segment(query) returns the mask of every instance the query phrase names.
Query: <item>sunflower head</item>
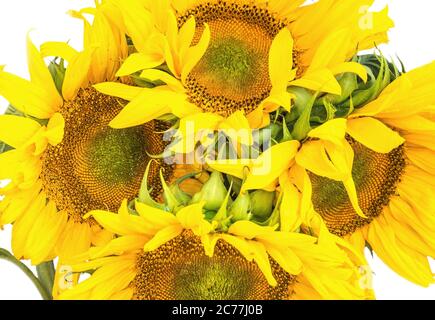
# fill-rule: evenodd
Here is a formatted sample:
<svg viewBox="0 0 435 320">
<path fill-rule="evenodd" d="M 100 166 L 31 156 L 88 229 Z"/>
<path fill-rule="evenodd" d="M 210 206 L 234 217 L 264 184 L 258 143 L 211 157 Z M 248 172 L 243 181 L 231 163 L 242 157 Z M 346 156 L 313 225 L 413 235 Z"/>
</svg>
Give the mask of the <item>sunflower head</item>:
<svg viewBox="0 0 435 320">
<path fill-rule="evenodd" d="M 269 96 L 272 86 L 269 76 L 268 62 L 270 49 L 274 38 L 286 25 L 285 21 L 278 18 L 267 10 L 254 5 L 225 2 L 213 2 L 197 5 L 178 17 L 178 22 L 181 27 L 193 16 L 197 24 L 197 29 L 194 41 L 202 34 L 205 25 L 209 26 L 211 35 L 208 48 L 203 56 L 187 77 L 186 84 L 190 100 L 205 111 L 228 116 L 241 109 L 247 114 L 255 110 L 264 99 Z"/>
<path fill-rule="evenodd" d="M 130 207 L 125 200 L 117 214 L 99 210 L 88 215 L 120 237 L 105 246 L 92 248 L 83 258 L 88 261 L 73 268 L 78 272 L 96 268 L 95 276 L 64 294 L 62 298 L 82 298 L 90 292 L 82 289 L 101 285 L 98 274 L 109 274 L 112 269 L 114 279 L 119 276 L 119 281 L 112 289 L 101 294 L 115 297 L 119 294 L 128 299 L 175 299 L 184 300 L 211 299 L 224 300 L 235 299 L 262 300 L 291 299 L 295 297 L 309 298 L 304 288 L 309 287 L 323 297 L 370 297 L 371 293 L 358 285 L 360 276 L 355 264 L 358 260 L 345 245 L 338 245 L 326 235 L 323 240 L 304 234 L 280 230 L 279 209 L 264 223 L 241 218 L 236 222 L 228 214 L 230 207 L 228 195 L 216 213 L 212 214 L 205 207 L 206 201 L 170 208 L 167 201 L 164 205 L 143 203 L 138 199 Z M 322 285 L 318 287 L 316 278 L 321 270 L 330 275 L 322 280 Z M 327 267 L 332 265 L 347 271 L 338 273 Z M 98 294 L 90 298 L 104 298 Z"/>
<path fill-rule="evenodd" d="M 61 113 L 66 122 L 63 141 L 55 146 L 49 146 L 42 158 L 42 166 L 41 179 L 43 183 L 43 188 L 48 197 L 55 201 L 59 210 L 64 210 L 70 213 L 74 220 L 81 221 L 82 216 L 91 210 L 99 208 L 110 208 L 115 211 L 124 198 L 132 199 L 137 196 L 146 167 L 151 161 L 150 155 L 163 153 L 165 146 L 158 132 L 162 126 L 155 121 L 141 126 L 119 130 L 110 128 L 108 124 L 121 108 L 118 100 L 102 94 L 91 88 L 81 90 L 73 101 L 66 102 L 62 108 Z M 161 166 L 165 167 L 166 178 L 170 178 L 172 173 L 172 167 L 161 161 L 152 164 L 151 172 L 148 179 L 154 184 L 159 185 L 159 170 Z M 157 197 L 160 189 L 155 188 L 153 195 Z"/>
<path fill-rule="evenodd" d="M 223 240 L 218 240 L 214 249 L 213 257 L 206 256 L 200 238 L 194 235 L 192 231 L 184 231 L 179 236 L 163 245 L 154 251 L 139 254 L 137 262 L 138 273 L 133 281 L 132 285 L 135 289 L 134 299 L 145 300 L 281 300 L 289 298 L 291 294 L 291 286 L 294 282 L 295 277 L 285 272 L 275 261 L 270 261 L 274 278 L 279 279 L 277 286 L 271 286 L 265 278 L 262 272 L 254 262 L 249 261 L 235 248 Z"/>
<path fill-rule="evenodd" d="M 348 136 L 347 140 L 352 148 L 354 153 L 354 158 L 352 170 L 352 176 L 358 195 L 358 201 L 361 209 L 367 217 L 363 218 L 357 215 L 346 190 L 342 182 L 336 181 L 310 173 L 309 174 L 313 189 L 313 194 L 312 199 L 314 208 L 323 218 L 329 230 L 335 234 L 342 236 L 350 234 L 356 230 L 368 224 L 375 218 L 381 215 L 384 207 L 389 204 L 390 198 L 397 193 L 397 186 L 402 178 L 406 164 L 406 160 L 403 145 L 386 154 L 378 153 L 366 147 L 352 138 Z"/>
</svg>

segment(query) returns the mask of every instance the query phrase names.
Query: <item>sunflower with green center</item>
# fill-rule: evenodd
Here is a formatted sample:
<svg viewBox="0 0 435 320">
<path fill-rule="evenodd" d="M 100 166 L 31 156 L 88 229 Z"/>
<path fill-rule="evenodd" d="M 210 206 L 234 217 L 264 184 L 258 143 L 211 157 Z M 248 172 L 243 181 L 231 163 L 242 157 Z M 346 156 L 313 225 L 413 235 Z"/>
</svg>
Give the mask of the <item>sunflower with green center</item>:
<svg viewBox="0 0 435 320">
<path fill-rule="evenodd" d="M 88 214 L 118 237 L 104 246 L 92 248 L 86 256 L 88 261 L 73 266 L 74 272 L 94 271 L 91 277 L 61 294 L 60 299 L 79 299 L 194 300 L 202 299 L 231 300 L 342 299 L 372 299 L 372 291 L 360 285 L 362 276 L 352 261 L 350 250 L 330 242 L 328 233 L 323 239 L 297 233 L 277 231 L 277 227 L 263 227 L 249 221 L 239 221 L 231 225 L 227 232 L 218 231 L 218 221 L 205 219 L 204 201 L 181 208 L 175 214 L 135 201 L 135 215 L 132 215 L 125 201 L 117 214 L 99 210 Z M 223 210 L 225 203 L 219 211 Z"/>
<path fill-rule="evenodd" d="M 255 166 L 264 161 L 265 156 L 258 159 L 232 165 L 225 163 L 211 163 L 212 167 L 236 176 L 246 175 L 246 165 L 251 170 L 246 177 L 244 189 L 266 188 L 270 184 L 275 185 L 279 182 L 283 198 L 283 217 L 292 229 L 307 221 L 317 220 L 318 230 L 326 226 L 331 233 L 348 240 L 362 253 L 366 244 L 392 269 L 406 279 L 422 286 L 428 286 L 435 281 L 428 259 L 435 257 L 435 219 L 433 214 L 435 185 L 433 180 L 435 149 L 434 142 L 435 122 L 435 87 L 434 83 L 435 62 L 402 75 L 387 87 L 377 99 L 357 109 L 346 119 L 334 119 L 310 131 L 299 148 L 299 142 L 292 141 L 276 145 L 267 152 L 275 154 L 272 158 L 273 168 L 262 175 L 254 173 Z"/>
<path fill-rule="evenodd" d="M 111 23 L 116 8 L 104 3 L 95 8 L 71 13 L 85 22 L 85 40 L 83 52 L 78 52 L 65 43 L 53 42 L 43 44 L 40 52 L 29 39 L 27 43 L 30 81 L 18 77 L 0 68 L 0 95 L 7 99 L 21 115 L 0 115 L 0 140 L 12 149 L 0 155 L 0 179 L 9 181 L 0 191 L 0 226 L 13 223 L 12 244 L 14 255 L 19 259 L 30 259 L 34 266 L 59 256 L 61 262 L 66 262 L 74 256 L 89 249 L 92 244 L 101 244 L 113 238 L 110 232 L 104 231 L 94 219 L 82 219 L 89 211 L 97 209 L 117 210 L 124 198 L 132 199 L 137 196 L 145 170 L 150 165 L 149 182 L 154 185 L 153 196 L 159 197 L 159 171 L 163 168 L 165 177 L 169 180 L 176 178 L 176 169 L 160 160 L 151 162 L 151 155 L 162 154 L 166 146 L 160 133 L 167 127 L 156 121 L 131 128 L 119 130 L 107 126 L 122 109 L 117 99 L 98 92 L 91 86 L 101 81 L 116 80 L 115 74 L 128 50 L 125 36 Z M 65 70 L 63 63 L 52 62 L 48 69 L 43 58 L 48 56 L 60 57 L 69 64 Z M 94 17 L 92 25 L 83 18 L 83 13 L 91 13 Z"/>
<path fill-rule="evenodd" d="M 360 64 L 350 61 L 358 49 L 366 49 L 387 40 L 386 32 L 392 25 L 386 10 L 376 13 L 362 12 L 361 8 L 369 8 L 373 1 L 368 0 L 352 1 L 320 1 L 314 4 L 302 6 L 305 1 L 257 1 L 237 0 L 217 1 L 213 0 L 185 1 L 168 0 L 159 2 L 130 0 L 126 1 L 113 0 L 120 10 L 124 19 L 122 24 L 131 39 L 136 51 L 125 60 L 117 76 L 131 76 L 147 88 L 132 87 L 118 83 L 102 83 L 95 87 L 101 92 L 131 101 L 110 124 L 113 128 L 125 128 L 141 124 L 168 114 L 174 115 L 180 119 L 178 136 L 181 141 L 175 151 L 190 152 L 195 144 L 186 145 L 188 140 L 197 139 L 198 131 L 205 130 L 251 129 L 265 127 L 270 121 L 269 114 L 282 107 L 290 111 L 293 97 L 287 90 L 289 85 L 340 95 L 342 90 L 334 76 L 347 72 L 357 73 L 365 81 L 367 77 L 366 70 Z M 369 26 L 362 23 L 368 15 L 371 22 Z M 193 134 L 188 128 L 193 124 Z"/>
</svg>

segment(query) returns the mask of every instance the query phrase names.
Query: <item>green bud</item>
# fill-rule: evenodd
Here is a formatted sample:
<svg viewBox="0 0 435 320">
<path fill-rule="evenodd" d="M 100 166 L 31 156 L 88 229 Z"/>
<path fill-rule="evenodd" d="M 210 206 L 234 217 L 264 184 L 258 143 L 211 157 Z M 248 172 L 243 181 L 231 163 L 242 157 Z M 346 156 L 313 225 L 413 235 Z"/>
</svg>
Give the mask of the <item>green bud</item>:
<svg viewBox="0 0 435 320">
<path fill-rule="evenodd" d="M 271 132 L 271 138 L 275 140 L 279 140 L 282 135 L 282 126 L 276 123 L 273 123 L 264 129 L 266 130 L 270 130 Z M 263 140 L 264 139 L 264 135 L 262 135 Z M 263 143 L 263 141 L 260 142 Z"/>
<path fill-rule="evenodd" d="M 232 220 L 235 221 L 246 220 L 250 220 L 252 216 L 250 212 L 251 204 L 251 198 L 248 192 L 245 193 L 241 194 L 240 194 L 231 206 L 229 213 L 230 216 L 232 216 Z"/>
<path fill-rule="evenodd" d="M 253 215 L 258 218 L 265 220 L 270 217 L 273 211 L 273 205 L 275 197 L 275 192 L 269 192 L 261 190 L 257 190 L 250 194 L 251 204 L 251 210 Z"/>
<path fill-rule="evenodd" d="M 393 80 L 399 76 L 404 70 L 400 72 L 395 64 L 391 62 L 386 60 L 381 54 L 381 56 L 377 54 L 368 54 L 364 55 L 358 56 L 358 62 L 363 65 L 367 66 L 372 72 L 375 78 L 377 78 L 382 71 L 383 66 L 382 65 L 382 59 L 383 61 L 384 59 L 387 64 L 388 69 L 389 69 L 392 80 Z M 403 64 L 402 64 L 401 68 L 404 69 Z"/>
<path fill-rule="evenodd" d="M 170 186 L 170 190 L 179 203 L 180 203 L 185 206 L 191 201 L 191 196 L 189 195 L 183 191 L 181 189 L 178 184 L 174 184 Z"/>
<path fill-rule="evenodd" d="M 338 81 L 342 90 L 342 94 L 340 96 L 338 95 L 328 94 L 321 98 L 316 101 L 315 106 L 323 106 L 325 101 L 326 101 L 332 104 L 339 104 L 347 100 L 351 96 L 353 92 L 359 88 L 358 80 L 356 75 L 352 73 L 346 73 L 340 77 Z"/>
<path fill-rule="evenodd" d="M 294 108 L 292 108 L 290 119 L 286 119 L 287 122 L 290 122 L 296 120 L 303 112 L 312 99 L 312 92 L 304 88 L 296 87 L 290 87 L 287 91 L 295 96 Z"/>
<path fill-rule="evenodd" d="M 215 211 L 219 210 L 227 195 L 228 191 L 224 185 L 221 173 L 214 171 L 211 175 L 208 181 L 203 185 L 202 190 L 193 196 L 191 203 L 198 203 L 204 200 L 205 204 L 204 209 L 209 210 L 215 210 Z"/>
<path fill-rule="evenodd" d="M 337 105 L 337 112 L 336 117 L 343 117 L 348 115 L 353 107 L 356 109 L 365 105 L 377 98 L 384 89 L 401 74 L 395 64 L 386 60 L 382 55 L 372 54 L 370 55 L 365 55 L 358 57 L 358 61 L 368 68 L 369 81 L 366 83 L 359 82 L 357 90 L 355 90 L 349 98 Z"/>
</svg>

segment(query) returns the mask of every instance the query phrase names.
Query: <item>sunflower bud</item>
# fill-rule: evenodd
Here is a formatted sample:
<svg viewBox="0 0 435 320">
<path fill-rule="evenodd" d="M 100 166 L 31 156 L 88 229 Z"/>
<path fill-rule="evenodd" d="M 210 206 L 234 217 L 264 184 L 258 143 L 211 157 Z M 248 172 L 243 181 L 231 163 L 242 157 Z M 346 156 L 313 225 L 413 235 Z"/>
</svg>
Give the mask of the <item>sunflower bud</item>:
<svg viewBox="0 0 435 320">
<path fill-rule="evenodd" d="M 250 194 L 251 206 L 251 210 L 254 216 L 260 219 L 265 220 L 270 217 L 273 211 L 273 204 L 275 197 L 275 192 L 269 192 L 261 190 L 257 190 Z"/>
<path fill-rule="evenodd" d="M 183 205 L 188 205 L 188 204 L 191 200 L 191 196 L 188 195 L 188 194 L 181 190 L 179 184 L 174 184 L 170 186 L 170 190 L 179 203 Z"/>
<path fill-rule="evenodd" d="M 367 83 L 359 82 L 357 87 L 348 98 L 336 105 L 338 110 L 336 116 L 337 117 L 341 117 L 346 116 L 351 113 L 356 109 L 367 104 L 377 98 L 384 89 L 401 74 L 401 73 L 395 64 L 386 60 L 386 58 L 380 55 L 371 54 L 369 55 L 365 55 L 358 57 L 358 62 L 361 64 L 366 66 L 368 70 L 369 79 Z"/>
<path fill-rule="evenodd" d="M 190 203 L 198 203 L 201 201 L 205 201 L 204 209 L 209 210 L 213 210 L 217 211 L 221 206 L 225 199 L 227 195 L 228 191 L 224 185 L 221 173 L 214 171 L 211 175 L 208 181 L 203 185 L 202 190 L 194 195 Z"/>
<path fill-rule="evenodd" d="M 231 206 L 229 213 L 230 217 L 231 216 L 233 221 L 248 220 L 250 220 L 252 215 L 250 212 L 251 203 L 251 199 L 249 193 L 245 192 L 247 193 L 240 194 Z"/>
</svg>

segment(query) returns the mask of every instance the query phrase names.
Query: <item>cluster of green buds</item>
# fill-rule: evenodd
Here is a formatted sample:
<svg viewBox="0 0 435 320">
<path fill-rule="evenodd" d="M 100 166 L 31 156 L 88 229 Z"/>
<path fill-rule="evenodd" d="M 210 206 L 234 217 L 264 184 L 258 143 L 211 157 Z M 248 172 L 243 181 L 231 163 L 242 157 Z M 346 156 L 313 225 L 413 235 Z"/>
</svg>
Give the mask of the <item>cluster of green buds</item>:
<svg viewBox="0 0 435 320">
<path fill-rule="evenodd" d="M 404 72 L 403 64 L 400 67 L 401 71 L 393 62 L 389 62 L 385 57 L 380 54 L 369 54 L 355 57 L 353 61 L 365 66 L 368 76 L 368 82 L 363 82 L 356 74 L 346 73 L 342 75 L 337 79 L 342 89 L 342 93 L 340 96 L 331 94 L 321 94 L 313 92 L 303 88 L 292 87 L 287 90 L 296 97 L 291 112 L 286 112 L 281 109 L 273 116 L 272 123 L 269 127 L 264 129 L 272 131 L 272 141 L 282 142 L 294 139 L 302 141 L 306 138 L 309 131 L 317 127 L 330 120 L 337 118 L 345 118 L 351 114 L 356 110 L 376 99 L 386 87 Z"/>
<path fill-rule="evenodd" d="M 344 73 L 337 78 L 342 92 L 340 96 L 332 94 L 324 94 L 297 87 L 289 87 L 287 91 L 295 96 L 294 105 L 289 113 L 282 108 L 271 114 L 271 124 L 265 128 L 253 132 L 253 139 L 257 142 L 257 146 L 249 146 L 250 151 L 258 149 L 257 155 L 264 151 L 262 137 L 269 137 L 272 145 L 292 140 L 304 141 L 311 130 L 333 119 L 347 117 L 360 108 L 366 105 L 377 98 L 387 86 L 404 72 L 403 63 L 399 67 L 394 63 L 389 61 L 381 54 L 368 54 L 355 57 L 353 61 L 362 65 L 366 68 L 368 79 L 366 83 L 353 73 Z M 222 137 L 215 135 L 215 148 L 209 147 L 206 151 L 214 150 L 213 158 L 219 158 L 219 152 L 225 152 L 229 154 L 237 154 L 237 150 L 219 150 L 218 143 Z M 136 84 L 140 86 L 154 87 L 162 84 L 142 78 L 138 75 Z M 163 120 L 172 122 L 172 129 L 178 129 L 177 119 L 165 117 Z M 225 148 L 233 148 L 230 142 Z M 204 153 L 204 157 L 209 156 Z"/>
<path fill-rule="evenodd" d="M 281 201 L 280 196 L 275 192 L 270 192 L 263 190 L 257 190 L 241 192 L 242 180 L 216 171 L 211 172 L 209 179 L 203 185 L 200 191 L 194 195 L 190 195 L 183 191 L 179 184 L 193 177 L 199 173 L 188 174 L 169 185 L 164 179 L 162 173 L 160 176 L 163 192 L 162 202 L 158 202 L 151 196 L 152 190 L 148 186 L 148 182 L 149 166 L 144 176 L 138 198 L 132 201 L 129 207 L 132 214 L 135 214 L 134 207 L 134 202 L 137 201 L 168 212 L 176 213 L 181 209 L 192 204 L 204 202 L 204 216 L 210 222 L 215 222 L 218 231 L 225 232 L 235 222 L 244 220 L 253 222 L 263 226 L 276 226 L 279 222 L 279 205 Z"/>
</svg>

